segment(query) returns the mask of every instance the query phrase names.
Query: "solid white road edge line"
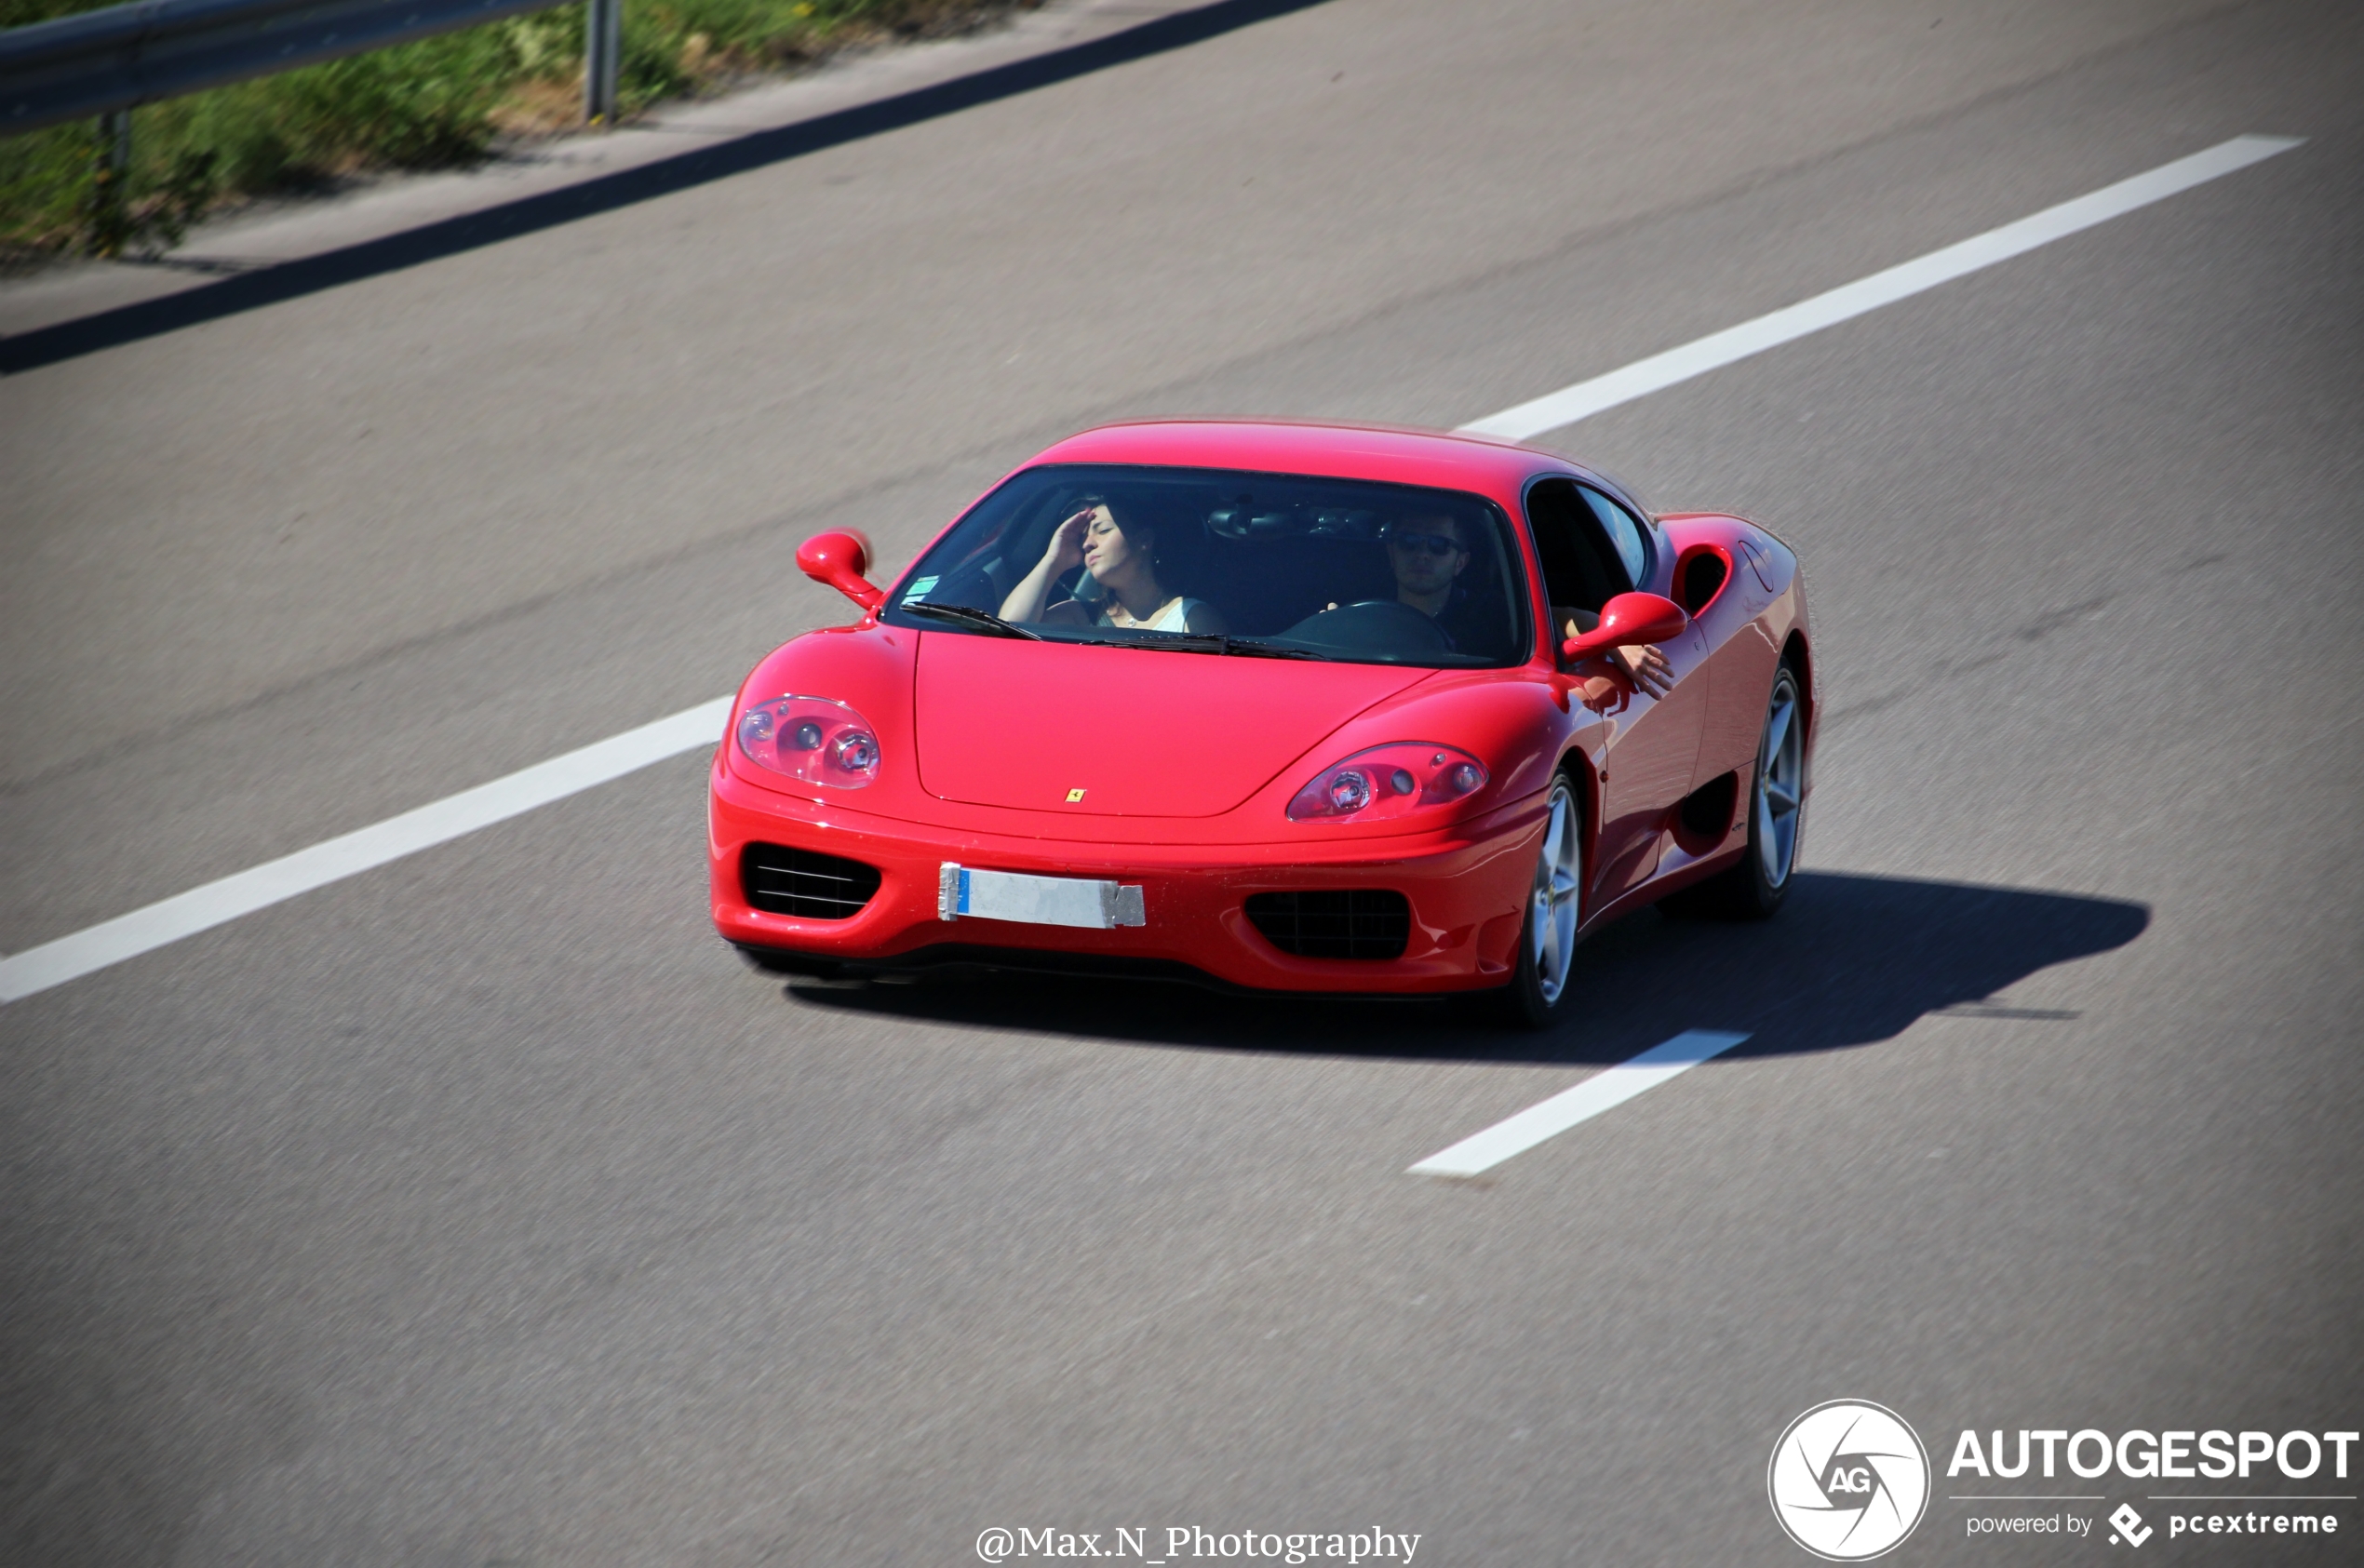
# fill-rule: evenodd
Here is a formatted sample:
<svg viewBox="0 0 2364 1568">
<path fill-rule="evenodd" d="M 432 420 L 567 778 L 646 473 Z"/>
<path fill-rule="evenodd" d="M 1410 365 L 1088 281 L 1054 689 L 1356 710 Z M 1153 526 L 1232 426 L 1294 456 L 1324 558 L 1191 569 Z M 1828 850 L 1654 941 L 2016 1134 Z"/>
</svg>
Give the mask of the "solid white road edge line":
<svg viewBox="0 0 2364 1568">
<path fill-rule="evenodd" d="M 1617 1065 L 1410 1166 L 1406 1173 L 1462 1177 L 1476 1175 L 1730 1049 L 1750 1038 L 1746 1032 L 1690 1030 Z"/>
<path fill-rule="evenodd" d="M 2304 139 L 2244 136 L 1830 291 L 1462 426 L 1463 431 L 1524 440 L 1780 345 L 2011 258 L 2245 168 L 2301 144 Z"/>
<path fill-rule="evenodd" d="M 12 1001 L 247 914 L 578 793 L 677 755 L 715 744 L 729 718 L 732 697 L 727 695 L 504 777 L 0 960 L 0 1002 Z"/>
<path fill-rule="evenodd" d="M 532 809 L 709 743 L 721 731 L 732 699 L 726 696 L 416 810 L 0 960 L 0 1004 L 14 1001 L 291 897 Z M 1566 424 L 2062 237 L 2299 145 L 2304 139 L 2245 136 L 1837 289 L 1459 428 L 1520 439 Z"/>
</svg>

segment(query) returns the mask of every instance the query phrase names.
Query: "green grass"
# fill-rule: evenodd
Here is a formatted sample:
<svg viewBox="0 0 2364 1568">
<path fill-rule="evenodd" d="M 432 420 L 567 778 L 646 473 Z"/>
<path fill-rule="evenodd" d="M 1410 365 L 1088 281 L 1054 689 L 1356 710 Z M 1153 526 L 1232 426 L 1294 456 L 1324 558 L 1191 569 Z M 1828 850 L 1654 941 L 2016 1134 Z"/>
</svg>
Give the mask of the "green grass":
<svg viewBox="0 0 2364 1568">
<path fill-rule="evenodd" d="M 132 154 L 121 208 L 128 222 L 108 231 L 99 221 L 97 125 L 71 125 L 0 139 L 0 250 L 21 260 L 71 249 L 167 249 L 195 217 L 228 201 L 318 186 L 358 171 L 452 168 L 482 159 L 501 133 L 558 130 L 579 112 L 585 8 L 578 3 L 145 107 L 132 114 Z M 983 14 L 1041 0 L 625 0 L 620 92 L 626 114 L 735 76 L 809 61 L 851 40 L 942 31 Z M 13 26 L 97 7 L 75 0 L 0 0 L 0 25 Z"/>
</svg>

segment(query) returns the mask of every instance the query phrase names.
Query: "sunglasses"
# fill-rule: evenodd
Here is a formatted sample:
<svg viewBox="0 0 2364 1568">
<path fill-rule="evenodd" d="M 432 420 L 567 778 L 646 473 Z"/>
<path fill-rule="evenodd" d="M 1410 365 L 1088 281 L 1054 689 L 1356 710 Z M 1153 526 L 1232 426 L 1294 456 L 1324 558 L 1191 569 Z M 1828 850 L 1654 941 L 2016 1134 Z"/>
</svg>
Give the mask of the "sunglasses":
<svg viewBox="0 0 2364 1568">
<path fill-rule="evenodd" d="M 1462 547 L 1454 539 L 1431 533 L 1406 533 L 1392 535 L 1390 540 L 1391 546 L 1409 552 L 1417 552 L 1438 556 L 1445 556 L 1460 553 Z"/>
</svg>

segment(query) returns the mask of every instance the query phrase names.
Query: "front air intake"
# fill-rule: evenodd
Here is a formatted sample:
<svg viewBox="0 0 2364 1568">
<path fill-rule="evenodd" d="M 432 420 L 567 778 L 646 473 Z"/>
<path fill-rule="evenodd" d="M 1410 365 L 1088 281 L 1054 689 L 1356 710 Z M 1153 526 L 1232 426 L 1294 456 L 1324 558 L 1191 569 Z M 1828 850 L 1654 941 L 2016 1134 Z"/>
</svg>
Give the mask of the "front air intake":
<svg viewBox="0 0 2364 1568">
<path fill-rule="evenodd" d="M 881 878 L 879 869 L 856 861 L 804 850 L 762 843 L 749 843 L 744 851 L 741 876 L 748 903 L 758 910 L 804 918 L 842 920 L 858 913 L 880 889 Z"/>
<path fill-rule="evenodd" d="M 1390 961 L 1403 956 L 1408 941 L 1411 919 L 1408 899 L 1399 891 L 1383 890 L 1267 892 L 1250 895 L 1245 902 L 1246 914 L 1265 939 L 1284 953 L 1306 958 Z"/>
</svg>

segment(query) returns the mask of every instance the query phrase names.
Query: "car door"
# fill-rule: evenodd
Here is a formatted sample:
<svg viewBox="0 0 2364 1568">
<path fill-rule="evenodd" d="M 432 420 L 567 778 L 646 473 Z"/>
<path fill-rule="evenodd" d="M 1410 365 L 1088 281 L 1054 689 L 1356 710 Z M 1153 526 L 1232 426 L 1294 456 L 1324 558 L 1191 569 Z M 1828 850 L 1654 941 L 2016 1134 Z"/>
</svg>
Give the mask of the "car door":
<svg viewBox="0 0 2364 1568">
<path fill-rule="evenodd" d="M 1689 790 L 1707 700 L 1704 638 L 1695 629 L 1661 649 L 1672 668 L 1676 690 L 1662 700 L 1635 690 L 1604 715 L 1602 810 L 1585 908 L 1593 909 L 1645 881 L 1655 868 L 1672 808 Z M 1651 570 L 1650 545 L 1638 524 L 1610 499 L 1571 478 L 1547 477 L 1529 487 L 1527 515 L 1554 617 L 1554 645 L 1565 637 L 1565 612 L 1572 609 L 1596 612 L 1614 594 L 1630 591 Z"/>
</svg>

